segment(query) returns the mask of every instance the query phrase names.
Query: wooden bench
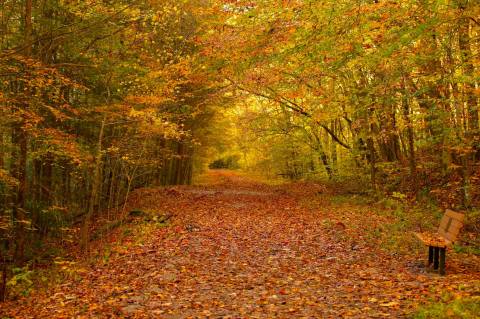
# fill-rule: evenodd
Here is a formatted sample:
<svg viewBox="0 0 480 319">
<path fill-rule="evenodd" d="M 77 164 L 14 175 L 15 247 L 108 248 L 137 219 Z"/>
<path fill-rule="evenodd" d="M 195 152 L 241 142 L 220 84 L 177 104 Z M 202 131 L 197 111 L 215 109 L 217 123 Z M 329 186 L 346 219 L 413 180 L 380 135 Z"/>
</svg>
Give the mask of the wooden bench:
<svg viewBox="0 0 480 319">
<path fill-rule="evenodd" d="M 433 263 L 435 270 L 439 269 L 439 273 L 443 275 L 445 274 L 445 267 L 446 249 L 452 245 L 457 239 L 459 232 L 463 226 L 464 214 L 458 213 L 451 210 L 447 209 L 441 220 L 439 227 L 436 233 L 414 233 L 418 239 L 422 241 L 425 245 L 429 247 L 428 262 L 428 268 Z"/>
</svg>

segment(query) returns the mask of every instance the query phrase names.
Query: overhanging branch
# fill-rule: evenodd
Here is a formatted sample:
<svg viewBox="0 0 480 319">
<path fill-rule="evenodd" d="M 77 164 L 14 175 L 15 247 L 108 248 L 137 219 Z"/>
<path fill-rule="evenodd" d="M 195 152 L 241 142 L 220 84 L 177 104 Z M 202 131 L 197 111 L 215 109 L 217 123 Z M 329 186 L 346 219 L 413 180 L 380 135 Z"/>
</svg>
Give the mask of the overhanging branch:
<svg viewBox="0 0 480 319">
<path fill-rule="evenodd" d="M 315 124 L 316 124 L 323 128 L 330 136 L 333 140 L 343 147 L 347 149 L 351 149 L 351 146 L 340 140 L 340 139 L 329 127 L 315 119 L 313 117 L 310 113 L 304 110 L 299 104 L 292 101 L 282 96 L 278 97 L 272 96 L 259 92 L 254 91 L 250 89 L 245 88 L 237 84 L 229 78 L 228 80 L 232 83 L 240 90 L 251 94 L 257 96 L 276 102 L 285 107 L 299 114 L 309 118 L 313 120 Z M 273 94 L 278 95 L 273 89 L 267 87 L 267 89 L 273 93 Z"/>
</svg>

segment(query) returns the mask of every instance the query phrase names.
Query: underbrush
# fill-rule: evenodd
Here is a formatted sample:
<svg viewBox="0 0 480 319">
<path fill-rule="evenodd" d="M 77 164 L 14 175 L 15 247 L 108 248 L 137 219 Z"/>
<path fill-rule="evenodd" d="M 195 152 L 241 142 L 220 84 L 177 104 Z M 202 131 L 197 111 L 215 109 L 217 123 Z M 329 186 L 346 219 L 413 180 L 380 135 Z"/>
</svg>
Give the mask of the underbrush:
<svg viewBox="0 0 480 319">
<path fill-rule="evenodd" d="M 82 280 L 82 274 L 87 273 L 89 266 L 108 264 L 112 258 L 125 253 L 130 246 L 142 246 L 154 230 L 169 226 L 171 216 L 148 210 L 135 210 L 130 212 L 129 217 L 124 221 L 117 221 L 105 224 L 99 227 L 92 237 L 94 239 L 90 244 L 91 249 L 88 255 L 80 254 L 72 245 L 70 253 L 60 249 L 53 254 L 47 254 L 38 255 L 32 259 L 23 267 L 9 267 L 7 283 L 7 300 L 14 300 L 20 297 L 25 297 L 36 291 L 42 291 L 69 281 L 75 281 Z M 55 246 L 49 246 L 50 251 Z"/>
<path fill-rule="evenodd" d="M 7 282 L 7 300 L 9 299 L 13 300 L 22 297 L 26 297 L 36 290 L 44 290 L 64 282 L 67 280 L 78 280 L 81 273 L 87 270 L 78 267 L 76 262 L 58 257 L 49 265 L 43 265 L 42 267 L 34 266 L 31 262 L 23 267 L 14 267 L 9 271 L 10 275 Z"/>
<path fill-rule="evenodd" d="M 336 205 L 340 204 L 344 204 L 361 205 L 370 205 L 376 203 L 376 199 L 367 196 L 354 194 L 346 195 L 347 194 L 344 194 L 340 195 L 336 195 L 331 197 L 330 200 L 331 203 Z"/>
<path fill-rule="evenodd" d="M 416 239 L 412 232 L 435 232 L 440 224 L 440 220 L 444 213 L 444 209 L 439 206 L 437 202 L 426 194 L 413 199 L 402 193 L 394 192 L 390 194 L 370 193 L 363 194 L 354 188 L 347 188 L 343 193 L 339 185 L 334 186 L 330 185 L 323 194 L 318 194 L 312 198 L 304 198 L 299 202 L 305 207 L 311 209 L 320 208 L 330 205 L 330 211 L 338 210 L 339 218 L 345 218 L 344 214 L 355 216 L 356 221 L 352 222 L 352 226 L 365 234 L 365 238 L 369 244 L 376 246 L 389 253 L 405 255 L 415 253 L 421 254 L 425 252 L 423 244 Z M 480 241 L 477 226 L 480 215 L 479 211 L 466 212 L 465 226 L 457 243 L 453 248 L 456 253 L 480 255 Z"/>
<path fill-rule="evenodd" d="M 477 297 L 455 299 L 451 301 L 443 301 L 429 304 L 419 309 L 412 317 L 415 319 L 448 319 L 452 318 L 459 319 L 470 319 L 479 318 L 480 310 L 480 296 L 476 296 Z"/>
<path fill-rule="evenodd" d="M 419 201 L 413 202 L 408 201 L 399 194 L 395 194 L 391 197 L 387 197 L 377 203 L 386 210 L 380 209 L 376 211 L 381 215 L 387 215 L 393 218 L 391 223 L 384 225 L 385 231 L 385 235 L 382 241 L 382 248 L 406 253 L 415 248 L 423 248 L 423 246 L 411 233 L 415 231 L 420 232 L 428 231 L 431 232 L 436 232 L 445 209 L 440 208 L 432 201 L 427 198 Z M 457 253 L 473 254 L 480 255 L 480 242 L 476 231 L 472 229 L 472 225 L 477 225 L 474 219 L 476 215 L 475 211 L 465 212 L 466 217 L 464 229 L 461 231 L 458 242 L 453 246 L 453 250 Z"/>
<path fill-rule="evenodd" d="M 379 215 L 389 217 L 391 222 L 382 225 L 384 230 L 380 239 L 382 249 L 403 254 L 407 254 L 414 250 L 419 249 L 424 246 L 414 237 L 413 232 L 434 231 L 438 224 L 443 212 L 433 203 L 428 201 L 423 203 L 415 203 L 409 202 L 403 194 L 394 192 L 390 197 L 385 197 L 377 203 L 375 212 Z"/>
</svg>

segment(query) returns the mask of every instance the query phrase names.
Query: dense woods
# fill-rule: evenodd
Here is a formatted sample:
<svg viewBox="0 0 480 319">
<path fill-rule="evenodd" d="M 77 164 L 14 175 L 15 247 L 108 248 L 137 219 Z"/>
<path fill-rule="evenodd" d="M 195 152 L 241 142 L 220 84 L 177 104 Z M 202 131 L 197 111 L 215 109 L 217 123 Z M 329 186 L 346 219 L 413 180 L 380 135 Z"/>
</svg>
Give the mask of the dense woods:
<svg viewBox="0 0 480 319">
<path fill-rule="evenodd" d="M 14 259 L 20 264 L 33 253 L 25 243 L 35 237 L 64 229 L 68 238 L 71 225 L 83 224 L 82 241 L 87 242 L 89 225 L 101 210 L 108 212 L 122 205 L 131 190 L 140 186 L 152 185 L 187 184 L 191 182 L 195 161 L 193 154 L 205 134 L 202 130 L 212 119 L 211 107 L 216 89 L 211 83 L 207 84 L 199 65 L 196 45 L 193 40 L 198 26 L 190 5 L 169 1 L 126 2 L 64 1 L 2 1 L 0 11 L 1 30 L 0 83 L 1 123 L 0 184 L 2 255 L 13 251 Z"/>
<path fill-rule="evenodd" d="M 126 200 L 133 190 L 144 187 L 191 184 L 207 167 L 238 169 L 277 178 L 321 181 L 355 188 L 351 192 L 420 201 L 427 198 L 441 207 L 475 212 L 480 204 L 480 4 L 474 0 L 389 1 L 357 0 L 263 0 L 259 1 L 227 0 L 178 1 L 174 0 L 110 1 L 78 0 L 0 0 L 0 265 L 15 264 L 21 266 L 34 259 L 51 240 L 88 250 L 92 224 L 99 220 L 120 221 L 128 215 Z M 478 231 L 478 212 L 469 222 Z M 6 290 L 0 286 L 0 300 Z"/>
<path fill-rule="evenodd" d="M 478 201 L 479 161 L 479 70 L 479 7 L 476 1 L 347 1 L 339 3 L 332 1 L 286 1 L 281 8 L 267 1 L 251 8 L 247 6 L 228 19 L 219 32 L 225 41 L 213 43 L 204 49 L 220 53 L 220 57 L 231 63 L 221 66 L 221 71 L 243 101 L 238 111 L 242 120 L 238 128 L 250 138 L 239 143 L 239 150 L 250 149 L 253 159 L 246 164 L 295 179 L 312 175 L 352 180 L 368 174 L 372 187 L 408 193 L 429 192 L 446 204 L 469 208 Z"/>
</svg>

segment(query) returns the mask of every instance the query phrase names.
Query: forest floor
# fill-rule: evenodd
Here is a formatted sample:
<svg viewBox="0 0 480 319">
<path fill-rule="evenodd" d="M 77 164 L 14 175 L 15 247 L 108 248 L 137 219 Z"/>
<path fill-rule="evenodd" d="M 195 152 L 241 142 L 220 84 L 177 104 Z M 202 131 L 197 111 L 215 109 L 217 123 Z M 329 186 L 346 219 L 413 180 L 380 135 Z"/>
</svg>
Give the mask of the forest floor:
<svg viewBox="0 0 480 319">
<path fill-rule="evenodd" d="M 0 318 L 282 318 L 407 318 L 419 305 L 432 301 L 480 294 L 480 265 L 478 256 L 447 252 L 447 276 L 439 276 L 426 270 L 423 264 L 426 252 L 420 245 L 413 249 L 394 251 L 381 247 L 380 241 L 389 237 L 387 225 L 393 222 L 391 215 L 382 213 L 374 206 L 353 201 L 333 201 L 331 192 L 324 186 L 307 183 L 268 185 L 235 173 L 218 171 L 210 173 L 201 185 L 139 190 L 133 193 L 129 202 L 129 209 L 141 209 L 154 215 L 146 221 L 143 216 L 130 226 L 117 229 L 108 241 L 99 241 L 91 258 L 75 263 L 59 262 L 58 272 L 63 274 L 61 280 L 52 280 L 49 289 L 37 289 L 28 296 L 0 305 Z M 173 216 L 168 223 L 155 223 L 165 213 Z M 403 232 L 403 236 L 410 238 L 412 234 Z"/>
</svg>

